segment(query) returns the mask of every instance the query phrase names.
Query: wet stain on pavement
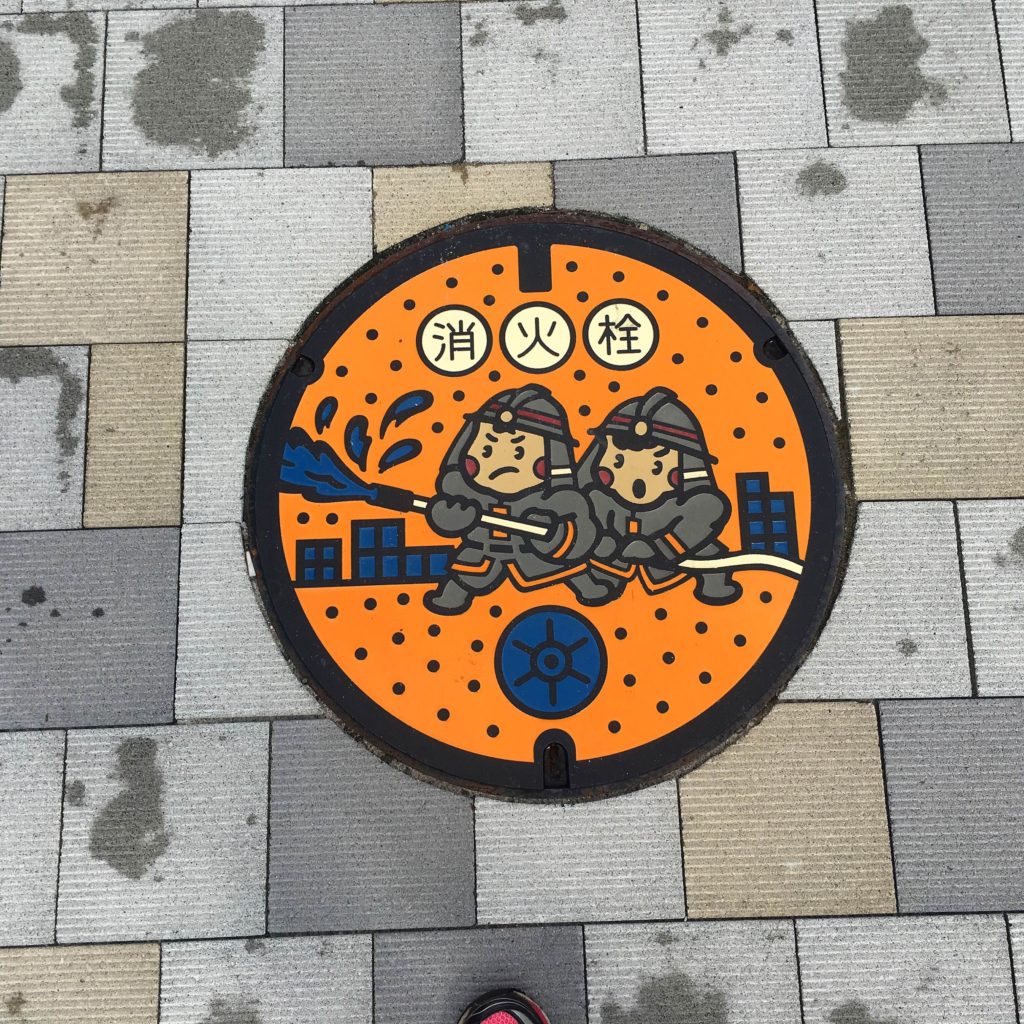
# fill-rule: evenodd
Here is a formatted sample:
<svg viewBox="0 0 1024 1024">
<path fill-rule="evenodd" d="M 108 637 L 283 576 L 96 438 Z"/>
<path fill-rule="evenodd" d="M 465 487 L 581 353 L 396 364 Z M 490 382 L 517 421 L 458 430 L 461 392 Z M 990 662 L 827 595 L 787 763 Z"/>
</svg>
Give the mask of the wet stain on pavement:
<svg viewBox="0 0 1024 1024">
<path fill-rule="evenodd" d="M 643 980 L 638 989 L 633 1007 L 627 1011 L 614 999 L 607 1000 L 601 1007 L 600 1024 L 650 1024 L 655 1021 L 659 1024 L 728 1024 L 728 1001 L 725 993 L 718 989 L 701 985 L 681 971 Z"/>
<path fill-rule="evenodd" d="M 919 643 L 910 637 L 904 637 L 899 640 L 896 645 L 899 652 L 904 658 L 909 658 L 916 654 L 920 648 Z"/>
<path fill-rule="evenodd" d="M 776 40 L 792 47 L 794 40 L 794 33 L 789 28 L 781 28 L 776 31 Z"/>
<path fill-rule="evenodd" d="M 489 33 L 486 28 L 486 23 L 484 18 L 474 22 L 470 21 L 470 26 L 473 30 L 467 40 L 470 46 L 477 47 L 484 45 L 489 39 Z"/>
<path fill-rule="evenodd" d="M 567 11 L 560 0 L 549 0 L 541 5 L 522 3 L 518 4 L 513 10 L 514 15 L 523 25 L 530 26 L 542 21 L 564 22 L 568 16 Z"/>
<path fill-rule="evenodd" d="M 732 49 L 744 38 L 750 35 L 753 30 L 753 24 L 748 22 L 738 26 L 730 9 L 724 3 L 719 6 L 716 28 L 703 34 L 703 38 L 714 47 L 716 55 L 722 57 L 728 56 Z"/>
<path fill-rule="evenodd" d="M 1020 568 L 1024 566 L 1024 527 L 1020 527 L 1010 536 L 1007 552 L 998 551 L 992 558 L 993 562 L 1000 568 L 1005 568 L 1010 565 Z"/>
<path fill-rule="evenodd" d="M 10 108 L 24 86 L 20 76 L 21 65 L 13 46 L 5 40 L 0 40 L 0 115 Z"/>
<path fill-rule="evenodd" d="M 29 347 L 0 348 L 0 380 L 6 380 L 14 384 L 27 379 L 52 378 L 60 384 L 54 432 L 61 460 L 75 456 L 82 438 L 72 429 L 85 397 L 83 385 L 72 373 L 67 365 L 48 349 Z M 70 476 L 65 467 L 58 474 L 61 484 L 61 492 L 66 493 L 70 485 Z"/>
<path fill-rule="evenodd" d="M 253 101 L 249 83 L 265 45 L 265 29 L 261 19 L 246 11 L 200 10 L 194 14 L 175 20 L 141 36 L 141 51 L 149 63 L 135 76 L 132 95 L 133 121 L 148 139 L 163 146 L 180 145 L 213 158 L 236 149 L 255 132 L 244 116 Z"/>
<path fill-rule="evenodd" d="M 67 802 L 72 806 L 79 807 L 84 804 L 86 789 L 85 784 L 80 780 L 74 780 L 67 786 Z"/>
<path fill-rule="evenodd" d="M 45 589 L 37 585 L 32 585 L 23 590 L 21 596 L 22 603 L 29 606 L 36 606 L 46 601 Z"/>
<path fill-rule="evenodd" d="M 918 63 L 929 47 L 929 43 L 916 28 L 911 8 L 905 5 L 890 5 L 882 8 L 874 18 L 848 20 L 843 45 L 847 66 L 839 75 L 844 89 L 844 103 L 854 117 L 867 122 L 898 123 L 907 117 L 916 103 L 925 99 L 938 106 L 947 98 L 947 87 L 938 79 L 925 76 Z"/>
<path fill-rule="evenodd" d="M 107 218 L 111 210 L 116 204 L 116 197 L 110 196 L 93 203 L 81 200 L 77 202 L 76 207 L 80 217 L 90 224 L 94 238 L 98 238 L 105 226 Z"/>
<path fill-rule="evenodd" d="M 262 1019 L 258 1009 L 258 1003 L 248 1001 L 238 997 L 230 999 L 214 997 L 210 1002 L 207 1014 L 203 1019 L 202 1024 L 260 1024 Z"/>
<path fill-rule="evenodd" d="M 895 1018 L 877 1018 L 863 1002 L 856 1000 L 850 1000 L 843 1003 L 829 1013 L 828 1019 L 831 1024 L 900 1024 Z"/>
<path fill-rule="evenodd" d="M 72 12 L 64 14 L 36 13 L 24 15 L 17 24 L 17 31 L 24 34 L 43 35 L 65 35 L 76 47 L 76 56 L 73 66 L 76 76 L 73 82 L 60 87 L 60 97 L 72 112 L 72 125 L 76 128 L 84 128 L 90 125 L 96 117 L 93 100 L 97 82 L 94 71 L 99 51 L 99 35 L 93 23 L 85 13 Z"/>
<path fill-rule="evenodd" d="M 123 789 L 97 813 L 91 829 L 89 849 L 92 856 L 107 863 L 121 875 L 139 880 L 167 849 L 170 841 L 165 829 L 162 795 L 164 782 L 156 761 L 157 745 L 150 737 L 132 737 L 117 746 L 115 776 L 123 783 Z"/>
<path fill-rule="evenodd" d="M 834 196 L 844 191 L 848 186 L 848 182 L 842 170 L 834 164 L 823 160 L 818 160 L 802 169 L 797 178 L 797 185 L 799 190 L 803 195 L 811 197 L 820 196 Z"/>
<path fill-rule="evenodd" d="M 21 1017 L 28 1000 L 20 990 L 12 992 L 4 997 L 3 1002 L 8 1015 L 12 1017 Z"/>
</svg>

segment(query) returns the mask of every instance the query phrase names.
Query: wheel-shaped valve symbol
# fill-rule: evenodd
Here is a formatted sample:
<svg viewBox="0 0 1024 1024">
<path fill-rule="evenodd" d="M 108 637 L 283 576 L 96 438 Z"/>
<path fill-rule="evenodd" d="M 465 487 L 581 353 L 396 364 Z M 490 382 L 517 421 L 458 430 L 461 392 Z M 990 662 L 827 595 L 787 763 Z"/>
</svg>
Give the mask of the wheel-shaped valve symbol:
<svg viewBox="0 0 1024 1024">
<path fill-rule="evenodd" d="M 495 664 L 498 681 L 509 700 L 522 710 L 537 717 L 560 718 L 576 713 L 592 701 L 604 682 L 606 666 L 606 654 L 601 638 L 590 622 L 578 613 L 559 607 L 543 607 L 524 614 L 513 621 L 502 634 L 496 649 Z"/>
</svg>

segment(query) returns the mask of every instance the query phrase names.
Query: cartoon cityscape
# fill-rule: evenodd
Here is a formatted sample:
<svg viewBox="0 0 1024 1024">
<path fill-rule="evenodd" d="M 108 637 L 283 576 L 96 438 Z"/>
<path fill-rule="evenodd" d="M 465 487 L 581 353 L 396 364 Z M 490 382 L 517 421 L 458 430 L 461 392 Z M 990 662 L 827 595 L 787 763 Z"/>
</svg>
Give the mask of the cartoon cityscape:
<svg viewBox="0 0 1024 1024">
<path fill-rule="evenodd" d="M 357 520 L 351 524 L 351 574 L 345 577 L 343 569 L 343 539 L 339 537 L 298 541 L 296 553 L 296 587 L 404 584 L 435 581 L 445 576 L 456 547 L 449 545 L 407 546 L 405 542 L 405 520 L 396 518 Z M 736 474 L 741 551 L 776 554 L 792 558 L 799 558 L 793 491 L 771 491 L 768 472 Z"/>
<path fill-rule="evenodd" d="M 445 576 L 455 548 L 451 545 L 407 546 L 405 542 L 405 520 L 397 518 L 357 520 L 351 524 L 351 576 L 343 576 L 343 541 L 342 537 L 297 541 L 295 585 L 304 587 L 385 584 L 403 584 L 434 581 Z"/>
<path fill-rule="evenodd" d="M 737 474 L 737 489 L 742 550 L 748 552 L 770 553 L 796 559 L 799 555 L 796 529 L 793 491 L 770 491 L 769 473 L 757 473 Z"/>
</svg>

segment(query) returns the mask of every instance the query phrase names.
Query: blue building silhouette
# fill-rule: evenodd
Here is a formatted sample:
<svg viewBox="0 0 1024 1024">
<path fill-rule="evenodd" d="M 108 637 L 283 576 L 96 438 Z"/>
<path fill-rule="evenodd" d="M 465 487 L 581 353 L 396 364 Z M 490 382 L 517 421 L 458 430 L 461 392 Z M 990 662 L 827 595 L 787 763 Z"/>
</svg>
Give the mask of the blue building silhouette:
<svg viewBox="0 0 1024 1024">
<path fill-rule="evenodd" d="M 794 559 L 799 559 L 793 491 L 770 491 L 769 473 L 737 474 L 737 490 L 742 547 L 743 551 L 771 553 Z"/>
<path fill-rule="evenodd" d="M 303 587 L 350 585 L 401 584 L 436 581 L 446 575 L 455 549 L 449 545 L 423 546 L 405 546 L 405 521 L 401 518 L 357 520 L 351 524 L 351 577 L 343 578 L 342 559 L 343 542 L 341 537 L 298 541 L 296 545 L 296 585 Z"/>
</svg>

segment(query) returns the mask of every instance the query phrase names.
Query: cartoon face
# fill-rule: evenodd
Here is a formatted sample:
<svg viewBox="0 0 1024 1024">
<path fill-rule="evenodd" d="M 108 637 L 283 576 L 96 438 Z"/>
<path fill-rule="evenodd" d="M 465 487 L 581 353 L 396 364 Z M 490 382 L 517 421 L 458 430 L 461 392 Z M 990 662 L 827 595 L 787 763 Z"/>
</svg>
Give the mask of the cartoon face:
<svg viewBox="0 0 1024 1024">
<path fill-rule="evenodd" d="M 482 422 L 467 450 L 464 467 L 466 474 L 476 485 L 500 494 L 514 494 L 535 486 L 545 478 L 545 442 L 543 436 L 529 431 L 495 431 L 492 424 Z"/>
<path fill-rule="evenodd" d="M 605 449 L 598 464 L 597 476 L 603 486 L 634 505 L 648 505 L 653 504 L 675 488 L 678 478 L 678 454 L 667 446 L 644 447 L 637 449 L 621 446 L 615 434 L 610 433 L 605 436 Z"/>
</svg>

